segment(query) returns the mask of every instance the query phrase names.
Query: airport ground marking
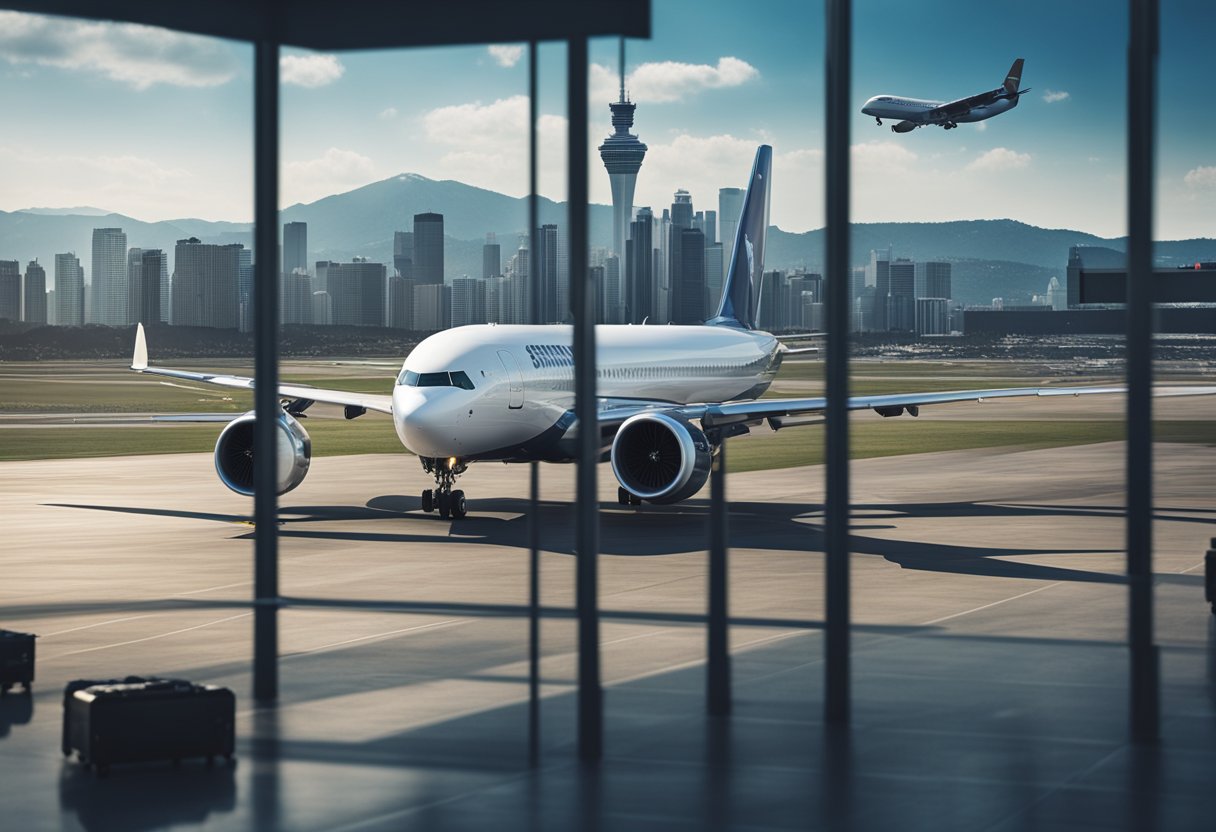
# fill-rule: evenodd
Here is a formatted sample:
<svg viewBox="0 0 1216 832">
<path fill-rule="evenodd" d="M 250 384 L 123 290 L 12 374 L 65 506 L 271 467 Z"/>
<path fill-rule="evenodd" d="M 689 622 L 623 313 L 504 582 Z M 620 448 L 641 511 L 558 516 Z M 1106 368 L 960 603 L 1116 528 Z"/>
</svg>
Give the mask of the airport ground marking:
<svg viewBox="0 0 1216 832">
<path fill-rule="evenodd" d="M 472 622 L 477 619 L 469 618 L 455 618 L 396 630 L 372 634 L 329 644 L 307 650 L 297 651 L 280 656 L 280 660 L 309 655 L 357 643 L 378 639 L 385 638 L 410 632 L 435 629 L 448 626 L 456 626 Z"/>
<path fill-rule="evenodd" d="M 45 634 L 39 634 L 39 638 L 44 639 L 65 634 L 123 622 L 132 621 L 154 616 L 161 613 L 150 613 L 148 614 L 138 615 L 104 621 L 49 633 Z"/>
<path fill-rule="evenodd" d="M 190 627 L 137 639 L 111 644 L 98 646 L 67 652 L 46 658 L 42 661 L 51 661 L 69 656 L 136 644 L 168 637 L 201 629 L 217 624 L 252 616 L 253 612 L 245 612 Z"/>
<path fill-rule="evenodd" d="M 1013 596 L 967 610 L 931 620 L 915 625 L 924 627 L 938 624 L 1013 601 L 1038 593 L 1062 584 L 1062 581 L 1057 581 Z"/>
</svg>

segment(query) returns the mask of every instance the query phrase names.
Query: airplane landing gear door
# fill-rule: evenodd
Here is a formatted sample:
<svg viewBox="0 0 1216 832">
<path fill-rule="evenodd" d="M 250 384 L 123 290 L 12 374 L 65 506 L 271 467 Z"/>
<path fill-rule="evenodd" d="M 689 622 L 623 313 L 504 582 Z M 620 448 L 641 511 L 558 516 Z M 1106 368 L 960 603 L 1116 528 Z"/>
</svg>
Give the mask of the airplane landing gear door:
<svg viewBox="0 0 1216 832">
<path fill-rule="evenodd" d="M 510 393 L 509 409 L 522 409 L 524 397 L 523 380 L 517 363 L 512 354 L 505 350 L 499 350 L 498 355 L 508 376 Z"/>
</svg>

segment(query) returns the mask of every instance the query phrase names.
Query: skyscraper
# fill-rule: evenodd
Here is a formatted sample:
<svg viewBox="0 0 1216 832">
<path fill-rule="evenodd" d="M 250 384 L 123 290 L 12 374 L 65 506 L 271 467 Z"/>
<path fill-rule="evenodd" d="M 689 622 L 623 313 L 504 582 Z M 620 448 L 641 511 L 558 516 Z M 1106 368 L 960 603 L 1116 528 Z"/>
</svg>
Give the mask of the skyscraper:
<svg viewBox="0 0 1216 832">
<path fill-rule="evenodd" d="M 388 278 L 389 288 L 389 301 L 387 325 L 392 328 L 409 330 L 413 328 L 414 308 L 414 279 L 396 275 Z"/>
<path fill-rule="evenodd" d="M 888 300 L 890 293 L 890 250 L 883 252 L 871 250 L 871 260 L 867 276 L 867 283 L 873 282 L 875 290 L 872 319 L 871 325 L 874 331 L 886 331 L 890 328 L 888 322 Z"/>
<path fill-rule="evenodd" d="M 148 325 L 160 322 L 162 305 L 161 293 L 162 283 L 162 271 L 167 268 L 165 252 L 158 249 L 131 249 L 132 253 L 129 257 L 129 301 L 131 314 L 135 321 Z M 138 257 L 134 256 L 133 252 L 139 252 Z"/>
<path fill-rule="evenodd" d="M 451 316 L 450 325 L 453 327 L 486 323 L 486 281 L 465 276 L 452 280 L 451 293 Z"/>
<path fill-rule="evenodd" d="M 91 311 L 92 322 L 113 326 L 123 326 L 129 323 L 128 306 L 128 290 L 127 237 L 121 228 L 93 228 L 92 238 Z"/>
<path fill-rule="evenodd" d="M 239 303 L 238 285 L 241 244 L 220 245 L 204 244 L 194 237 L 176 242 L 172 295 L 173 321 L 175 325 L 236 329 L 239 323 Z"/>
<path fill-rule="evenodd" d="M 127 250 L 127 278 L 126 282 L 127 290 L 127 323 L 137 323 L 143 320 L 138 316 L 140 309 L 140 293 L 142 285 L 142 248 L 134 247 Z"/>
<path fill-rule="evenodd" d="M 450 288 L 438 283 L 420 283 L 415 286 L 414 299 L 414 321 L 413 330 L 421 332 L 431 332 L 447 329 L 450 325 Z"/>
<path fill-rule="evenodd" d="M 483 247 L 483 259 L 482 278 L 486 279 L 501 276 L 501 249 L 494 233 L 490 232 L 486 237 L 486 241 Z"/>
<path fill-rule="evenodd" d="M 696 228 L 681 228 L 673 239 L 677 257 L 672 283 L 670 321 L 675 324 L 699 324 L 706 319 L 705 249 L 704 234 Z"/>
<path fill-rule="evenodd" d="M 674 195 L 671 210 L 671 220 L 673 229 L 692 228 L 694 218 L 692 200 L 690 193 L 683 189 L 678 189 Z"/>
<path fill-rule="evenodd" d="M 334 325 L 368 326 L 385 327 L 386 281 L 386 268 L 384 264 L 370 262 L 362 258 L 357 258 L 350 263 L 328 263 L 328 290 L 332 305 L 332 321 Z"/>
<path fill-rule="evenodd" d="M 22 278 L 19 261 L 0 261 L 0 319 L 7 319 L 14 322 L 21 321 L 21 284 Z"/>
<path fill-rule="evenodd" d="M 27 264 L 24 283 L 24 318 L 25 322 L 47 324 L 47 307 L 46 276 L 45 269 L 35 260 Z"/>
<path fill-rule="evenodd" d="M 923 274 L 923 282 L 918 281 L 917 292 L 918 297 L 951 299 L 951 262 L 930 261 L 917 265 Z"/>
<path fill-rule="evenodd" d="M 622 258 L 625 253 L 625 241 L 632 215 L 632 206 L 637 176 L 648 147 L 629 131 L 633 124 L 636 105 L 627 99 L 624 84 L 624 47 L 622 39 L 620 51 L 620 65 L 621 81 L 618 101 L 609 104 L 614 131 L 598 149 L 610 179 L 613 205 L 613 253 Z"/>
<path fill-rule="evenodd" d="M 738 221 L 742 212 L 744 195 L 744 190 L 737 188 L 720 188 L 719 193 L 718 221 L 720 226 L 720 239 L 723 244 L 723 278 L 730 265 L 737 229 Z"/>
<path fill-rule="evenodd" d="M 394 231 L 394 240 L 393 263 L 396 271 L 403 278 L 410 279 L 414 278 L 414 232 Z"/>
<path fill-rule="evenodd" d="M 914 331 L 916 314 L 915 299 L 915 267 L 912 261 L 905 259 L 898 259 L 889 263 L 889 293 L 887 309 L 887 330 Z"/>
<path fill-rule="evenodd" d="M 539 294 L 539 308 L 540 320 L 535 323 L 554 323 L 560 321 L 557 288 L 558 259 L 557 254 L 557 225 L 547 224 L 536 230 L 532 244 L 532 252 L 528 267 L 532 270 L 531 284 Z"/>
<path fill-rule="evenodd" d="M 422 213 L 414 215 L 413 250 L 413 276 L 419 284 L 435 284 L 444 282 L 444 218 L 442 214 L 434 213 Z M 335 320 L 337 315 L 335 308 Z"/>
<path fill-rule="evenodd" d="M 84 322 L 84 274 L 78 258 L 72 253 L 55 254 L 55 280 L 56 324 L 62 326 L 81 326 Z"/>
<path fill-rule="evenodd" d="M 648 318 L 655 320 L 654 300 L 655 292 L 653 269 L 654 262 L 652 237 L 654 224 L 652 211 L 648 208 L 643 208 L 638 211 L 637 219 L 630 225 L 630 237 L 626 244 L 625 275 L 625 323 L 639 323 Z"/>
<path fill-rule="evenodd" d="M 282 260 L 282 267 L 283 273 L 289 275 L 308 271 L 307 238 L 307 224 L 302 221 L 284 223 L 282 242 L 283 247 Z"/>
</svg>

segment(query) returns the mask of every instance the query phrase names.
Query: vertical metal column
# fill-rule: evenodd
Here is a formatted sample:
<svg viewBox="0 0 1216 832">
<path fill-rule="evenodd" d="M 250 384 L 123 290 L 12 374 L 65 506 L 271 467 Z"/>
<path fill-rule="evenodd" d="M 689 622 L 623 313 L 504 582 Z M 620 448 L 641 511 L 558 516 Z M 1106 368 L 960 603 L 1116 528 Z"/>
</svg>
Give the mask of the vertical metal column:
<svg viewBox="0 0 1216 832">
<path fill-rule="evenodd" d="M 279 607 L 277 529 L 277 429 L 281 409 L 277 393 L 278 381 L 278 164 L 279 45 L 259 40 L 255 46 L 255 214 L 254 243 L 256 260 L 254 276 L 255 400 L 254 470 L 255 514 L 254 698 L 259 702 L 273 702 L 278 696 L 277 648 L 278 644 L 277 612 Z"/>
<path fill-rule="evenodd" d="M 826 454 L 825 552 L 826 562 L 825 721 L 846 724 L 850 715 L 849 467 L 848 380 L 849 300 L 850 101 L 851 63 L 851 0 L 826 0 L 826 222 L 825 247 L 828 332 L 826 378 Z"/>
<path fill-rule="evenodd" d="M 1152 283 L 1153 164 L 1155 121 L 1155 83 L 1158 34 L 1158 0 L 1130 0 L 1130 40 L 1128 64 L 1128 253 L 1127 322 L 1127 570 L 1129 589 L 1130 719 L 1133 742 L 1151 742 L 1157 738 L 1159 723 L 1159 659 L 1153 636 L 1152 542 Z"/>
<path fill-rule="evenodd" d="M 540 535 L 539 506 L 539 463 L 533 460 L 530 464 L 529 547 L 529 764 L 534 767 L 539 765 L 540 749 L 539 677 L 539 566 Z M 537 182 L 537 123 L 538 117 L 537 42 L 529 42 L 529 200 L 528 204 L 529 264 L 529 324 L 539 324 L 539 298 L 537 290 L 536 270 L 532 262 L 532 242 L 538 223 Z"/>
<path fill-rule="evenodd" d="M 574 347 L 578 461 L 576 497 L 576 590 L 579 638 L 578 687 L 579 755 L 583 761 L 598 761 L 602 755 L 602 695 L 600 680 L 597 568 L 598 519 L 597 467 L 600 448 L 596 401 L 595 307 L 596 289 L 588 275 L 588 46 L 586 36 L 569 40 L 567 53 L 568 137 L 569 274 Z"/>
<path fill-rule="evenodd" d="M 724 438 L 713 462 L 710 478 L 710 541 L 708 587 L 707 666 L 707 709 L 710 716 L 727 716 L 731 709 L 731 676 L 729 651 L 728 610 L 728 514 L 726 496 L 726 442 Z"/>
</svg>

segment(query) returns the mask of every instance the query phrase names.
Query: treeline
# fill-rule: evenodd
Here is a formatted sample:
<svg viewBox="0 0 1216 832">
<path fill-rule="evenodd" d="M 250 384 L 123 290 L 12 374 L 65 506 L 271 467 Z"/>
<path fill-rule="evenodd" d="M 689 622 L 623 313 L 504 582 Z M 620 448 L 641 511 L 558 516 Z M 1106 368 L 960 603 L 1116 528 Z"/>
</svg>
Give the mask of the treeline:
<svg viewBox="0 0 1216 832">
<path fill-rule="evenodd" d="M 0 361 L 21 361 L 75 359 L 89 360 L 129 358 L 133 350 L 135 327 L 112 327 L 97 325 L 74 327 L 45 326 L 0 320 Z M 279 349 L 282 358 L 404 356 L 426 335 L 394 329 L 371 327 L 287 325 L 280 330 Z M 251 358 L 254 353 L 253 334 L 210 328 L 155 325 L 146 328 L 149 351 L 155 360 L 169 358 Z"/>
</svg>

